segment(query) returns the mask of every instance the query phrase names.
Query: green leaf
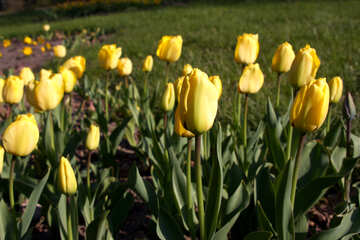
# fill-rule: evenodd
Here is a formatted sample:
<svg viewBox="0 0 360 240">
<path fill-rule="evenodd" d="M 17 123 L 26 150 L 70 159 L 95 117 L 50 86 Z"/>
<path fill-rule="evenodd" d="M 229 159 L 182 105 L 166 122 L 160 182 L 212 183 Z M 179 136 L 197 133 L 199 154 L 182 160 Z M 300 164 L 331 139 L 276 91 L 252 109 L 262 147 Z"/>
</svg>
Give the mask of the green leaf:
<svg viewBox="0 0 360 240">
<path fill-rule="evenodd" d="M 306 216 L 307 215 L 300 215 L 295 221 L 295 239 L 298 240 L 305 240 L 308 232 L 308 222 Z"/>
<path fill-rule="evenodd" d="M 261 205 L 260 201 L 257 201 L 256 211 L 257 215 L 258 222 L 260 226 L 260 229 L 264 231 L 269 231 L 275 233 L 275 231 L 273 227 L 273 225 L 269 219 Z"/>
<path fill-rule="evenodd" d="M 34 213 L 36 209 L 36 206 L 40 198 L 42 192 L 47 182 L 50 173 L 50 169 L 49 168 L 46 174 L 39 183 L 34 189 L 29 199 L 28 204 L 23 215 L 22 214 L 20 225 L 20 236 L 23 237 L 26 233 L 30 225 Z"/>
<path fill-rule="evenodd" d="M 45 128 L 45 135 L 44 139 L 45 145 L 45 150 L 49 156 L 50 157 L 50 161 L 54 167 L 55 165 L 56 167 L 56 156 L 55 141 L 54 126 L 51 112 L 48 112 Z"/>
<path fill-rule="evenodd" d="M 353 158 L 358 158 L 360 155 L 360 137 L 359 137 L 355 135 L 351 134 L 351 139 L 353 143 L 353 150 L 354 148 L 353 154 Z"/>
<path fill-rule="evenodd" d="M 108 226 L 107 217 L 110 211 L 108 210 L 106 211 L 105 211 L 98 217 L 87 227 L 86 232 L 86 238 L 89 240 L 100 240 L 105 239 L 107 228 L 108 230 Z"/>
<path fill-rule="evenodd" d="M 61 239 L 66 240 L 67 238 L 67 209 L 66 196 L 63 194 L 61 194 L 61 196 L 59 200 L 57 208 L 57 212 L 58 222 Z"/>
<path fill-rule="evenodd" d="M 336 171 L 338 173 L 339 173 L 342 167 L 344 159 L 346 158 L 346 148 L 342 147 L 336 146 L 331 155 L 331 163 L 333 167 Z"/>
<path fill-rule="evenodd" d="M 273 234 L 271 232 L 261 231 L 257 231 L 259 232 L 255 232 L 249 233 L 249 234 L 245 236 L 244 240 L 270 240 L 272 238 Z"/>
<path fill-rule="evenodd" d="M 5 200 L 1 200 L 0 203 L 0 239 L 5 240 L 16 240 L 20 238 L 18 236 L 17 238 L 17 233 L 16 218 L 12 211 L 10 210 L 4 201 Z"/>
<path fill-rule="evenodd" d="M 184 238 L 184 233 L 182 232 L 180 227 L 179 227 L 177 222 L 173 219 L 173 217 L 166 212 L 165 212 L 161 207 L 158 214 L 158 218 L 156 230 L 158 237 L 162 240 L 170 240 L 168 239 L 175 240 L 183 240 Z"/>
<path fill-rule="evenodd" d="M 265 167 L 263 167 L 259 172 L 259 173 L 256 179 L 256 199 L 255 200 L 260 202 L 261 206 L 261 207 L 269 220 L 272 224 L 275 224 L 275 196 L 274 187 L 271 180 L 270 171 Z M 270 230 L 268 229 L 262 229 L 265 230 Z"/>
<path fill-rule="evenodd" d="M 118 145 L 119 145 L 123 138 L 125 134 L 126 127 L 128 123 L 131 119 L 130 117 L 124 119 L 123 120 L 119 126 L 111 133 L 110 140 L 112 144 L 112 154 L 115 155 L 117 150 Z"/>
</svg>

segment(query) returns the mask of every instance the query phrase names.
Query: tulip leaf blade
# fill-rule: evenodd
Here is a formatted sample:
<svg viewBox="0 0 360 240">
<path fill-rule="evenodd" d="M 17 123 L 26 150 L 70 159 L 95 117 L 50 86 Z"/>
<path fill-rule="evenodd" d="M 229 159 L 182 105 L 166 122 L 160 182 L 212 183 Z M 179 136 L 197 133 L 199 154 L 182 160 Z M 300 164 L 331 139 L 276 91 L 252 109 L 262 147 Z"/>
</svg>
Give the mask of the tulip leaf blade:
<svg viewBox="0 0 360 240">
<path fill-rule="evenodd" d="M 50 161 L 54 167 L 55 166 L 58 164 L 56 164 L 55 141 L 54 126 L 53 122 L 52 113 L 50 112 L 48 112 L 45 128 L 45 149 L 50 158 Z"/>
<path fill-rule="evenodd" d="M 113 131 L 110 136 L 110 141 L 112 144 L 112 154 L 115 155 L 117 150 L 118 145 L 119 145 L 123 138 L 126 132 L 126 127 L 128 123 L 131 119 L 131 117 L 128 117 L 124 119 L 123 120 L 119 126 L 114 130 Z"/>
<path fill-rule="evenodd" d="M 16 225 L 16 218 L 14 214 L 8 207 L 4 201 L 3 198 L 0 202 L 0 239 L 19 239 Z"/>
<path fill-rule="evenodd" d="M 167 239 L 176 240 L 182 240 L 184 234 L 181 230 L 181 229 L 173 217 L 164 210 L 164 209 L 160 208 L 159 211 L 157 221 L 156 232 L 158 236 L 161 240 L 169 240 Z"/>
<path fill-rule="evenodd" d="M 23 237 L 26 233 L 29 227 L 35 211 L 36 210 L 36 206 L 38 202 L 49 177 L 50 172 L 49 168 L 47 172 L 45 175 L 41 180 L 36 186 L 30 196 L 29 201 L 24 213 L 21 218 L 20 227 L 20 236 Z"/>
<path fill-rule="evenodd" d="M 270 240 L 272 238 L 273 234 L 271 232 L 263 231 L 259 231 L 255 232 L 252 232 L 246 235 L 244 239 L 245 240 Z"/>
</svg>

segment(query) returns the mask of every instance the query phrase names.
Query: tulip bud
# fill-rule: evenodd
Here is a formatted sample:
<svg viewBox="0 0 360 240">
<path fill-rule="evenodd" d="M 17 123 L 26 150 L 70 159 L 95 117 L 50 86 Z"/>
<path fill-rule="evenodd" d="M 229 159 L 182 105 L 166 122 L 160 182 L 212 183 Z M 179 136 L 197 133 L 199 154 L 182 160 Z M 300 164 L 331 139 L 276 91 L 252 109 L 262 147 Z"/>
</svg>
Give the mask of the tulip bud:
<svg viewBox="0 0 360 240">
<path fill-rule="evenodd" d="M 333 103 L 338 103 L 342 95 L 343 87 L 343 83 L 342 79 L 338 76 L 332 78 L 329 84 L 330 90 L 330 101 Z"/>
<path fill-rule="evenodd" d="M 27 44 L 31 44 L 32 43 L 32 39 L 28 36 L 27 35 L 24 39 L 24 43 Z"/>
<path fill-rule="evenodd" d="M 66 68 L 61 68 L 60 72 L 62 76 L 64 84 L 64 92 L 66 93 L 70 93 L 73 89 L 76 84 L 77 80 L 76 75 L 73 71 Z"/>
<path fill-rule="evenodd" d="M 15 104 L 20 102 L 23 96 L 24 88 L 24 82 L 17 76 L 9 76 L 5 82 L 3 89 L 3 98 L 6 103 Z"/>
<path fill-rule="evenodd" d="M 35 80 L 35 77 L 32 71 L 29 67 L 24 67 L 20 72 L 20 78 L 23 80 L 24 84 L 25 85 L 26 85 L 31 82 Z"/>
<path fill-rule="evenodd" d="M 67 158 L 63 157 L 61 157 L 61 158 L 58 170 L 58 187 L 60 191 L 64 194 L 68 195 L 72 195 L 76 193 L 77 189 L 77 183 L 73 169 L 70 163 Z"/>
<path fill-rule="evenodd" d="M 328 112 L 330 96 L 330 90 L 325 78 L 321 78 L 317 80 L 312 80 L 307 84 L 303 86 L 297 94 L 295 99 L 291 110 L 290 121 L 293 126 L 298 129 L 309 132 L 313 131 L 320 128 L 326 118 Z"/>
<path fill-rule="evenodd" d="M 210 76 L 209 79 L 215 86 L 218 91 L 218 98 L 219 100 L 222 94 L 222 83 L 220 77 L 216 75 L 217 76 Z"/>
<path fill-rule="evenodd" d="M 289 80 L 290 82 L 293 86 L 298 88 L 303 86 L 309 82 L 311 80 L 315 78 L 318 69 L 320 65 L 320 60 L 316 54 L 316 50 L 310 47 L 310 45 L 306 45 L 306 46 L 298 51 L 292 64 L 289 73 Z"/>
<path fill-rule="evenodd" d="M 111 44 L 113 45 L 103 45 L 98 54 L 98 59 L 101 67 L 107 70 L 115 69 L 118 65 L 118 61 L 121 56 L 122 52 L 122 49 L 120 48 L 116 48 L 116 44 Z"/>
<path fill-rule="evenodd" d="M 208 131 L 212 126 L 216 116 L 218 104 L 219 91 L 215 85 L 210 81 L 206 73 L 203 72 L 198 69 L 194 69 L 190 75 L 186 76 L 182 85 L 180 99 L 175 115 L 175 132 L 181 136 L 190 137 Z"/>
<path fill-rule="evenodd" d="M 187 65 L 184 65 L 182 74 L 184 75 L 182 76 L 185 76 L 189 74 L 191 74 L 191 73 L 193 69 L 191 65 L 189 64 L 185 64 Z"/>
<path fill-rule="evenodd" d="M 142 71 L 147 72 L 153 71 L 152 70 L 153 66 L 153 57 L 150 55 L 148 55 L 145 59 L 143 63 L 142 70 Z"/>
<path fill-rule="evenodd" d="M 2 78 L 0 78 L 0 103 L 4 102 L 3 95 L 3 89 L 5 84 L 5 80 Z"/>
<path fill-rule="evenodd" d="M 238 86 L 238 91 L 241 93 L 252 94 L 256 93 L 260 90 L 263 85 L 264 81 L 264 76 L 259 66 L 259 64 L 255 63 L 257 64 L 250 64 L 245 67 L 239 81 Z"/>
<path fill-rule="evenodd" d="M 43 26 L 43 30 L 47 32 L 50 30 L 50 25 L 48 24 L 44 24 Z"/>
<path fill-rule="evenodd" d="M 57 107 L 57 106 L 61 101 L 64 95 L 64 84 L 63 79 L 61 74 L 55 74 L 50 76 L 51 72 L 43 69 L 40 73 L 40 82 L 36 85 L 35 90 L 35 98 L 40 111 L 44 111 L 51 110 Z"/>
<path fill-rule="evenodd" d="M 59 58 L 62 58 L 66 56 L 66 50 L 65 46 L 61 45 L 56 45 L 58 46 L 54 46 L 53 49 L 54 55 Z"/>
<path fill-rule="evenodd" d="M 163 94 L 161 103 L 161 107 L 163 111 L 168 112 L 166 111 L 170 111 L 173 109 L 175 102 L 175 92 L 173 83 L 167 83 L 167 85 L 164 93 Z"/>
<path fill-rule="evenodd" d="M 238 35 L 237 42 L 234 57 L 236 62 L 244 64 L 250 64 L 255 62 L 258 56 L 259 52 L 259 47 L 260 49 L 258 38 L 258 34 L 252 34 L 244 33 L 243 35 L 239 36 Z"/>
<path fill-rule="evenodd" d="M 36 148 L 39 138 L 39 130 L 35 118 L 32 114 L 28 113 L 29 114 L 18 115 L 15 121 L 10 124 L 6 129 L 3 134 L 2 138 L 3 146 L 7 152 L 17 156 L 25 156 L 29 154 Z"/>
<path fill-rule="evenodd" d="M 176 93 L 177 101 L 180 102 L 180 97 L 182 85 L 185 78 L 185 76 L 182 76 L 178 78 L 177 79 L 174 84 L 176 86 L 174 86 Z"/>
<path fill-rule="evenodd" d="M 120 76 L 129 76 L 132 72 L 132 61 L 128 58 L 120 58 L 118 62 L 118 64 L 117 69 Z"/>
<path fill-rule="evenodd" d="M 82 56 L 76 56 L 69 59 L 60 67 L 60 72 L 62 68 L 66 68 L 69 69 L 75 73 L 77 78 L 80 79 L 83 75 L 84 72 L 86 68 L 86 59 Z"/>
<path fill-rule="evenodd" d="M 354 103 L 353 98 L 350 92 L 347 92 L 346 97 L 345 95 L 344 107 L 343 114 L 345 118 L 349 120 L 353 120 L 356 116 L 356 107 Z"/>
<path fill-rule="evenodd" d="M 180 57 L 181 55 L 183 39 L 180 35 L 176 35 L 178 36 L 163 36 L 161 40 L 159 42 L 156 54 L 162 60 L 169 62 L 173 62 L 177 61 Z"/>
<path fill-rule="evenodd" d="M 87 136 L 86 141 L 86 147 L 90 150 L 94 150 L 99 146 L 100 136 L 100 130 L 98 126 L 93 124 L 91 124 L 90 129 Z"/>
<path fill-rule="evenodd" d="M 23 48 L 23 54 L 27 56 L 31 55 L 32 53 L 32 48 L 28 46 L 27 46 Z"/>
<path fill-rule="evenodd" d="M 272 59 L 272 70 L 275 72 L 281 73 L 288 72 L 290 69 L 295 57 L 295 54 L 292 47 L 288 42 L 285 42 L 279 46 L 276 51 Z"/>
<path fill-rule="evenodd" d="M 3 147 L 1 145 L 0 148 L 0 175 L 1 175 L 3 168 L 4 158 L 4 154 L 5 152 Z"/>
</svg>

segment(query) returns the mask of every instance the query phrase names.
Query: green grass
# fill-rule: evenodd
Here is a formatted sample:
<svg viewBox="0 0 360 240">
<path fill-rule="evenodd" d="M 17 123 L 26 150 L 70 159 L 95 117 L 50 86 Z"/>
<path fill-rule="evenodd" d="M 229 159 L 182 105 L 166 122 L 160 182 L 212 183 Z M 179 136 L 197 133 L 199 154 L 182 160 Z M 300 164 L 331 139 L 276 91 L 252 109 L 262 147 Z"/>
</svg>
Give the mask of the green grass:
<svg viewBox="0 0 360 240">
<path fill-rule="evenodd" d="M 321 63 L 317 76 L 331 78 L 338 75 L 344 79 L 345 89 L 351 91 L 355 97 L 357 103 L 360 99 L 360 1 L 324 1 L 310 2 L 306 1 L 288 2 L 244 2 L 228 4 L 204 4 L 178 5 L 154 8 L 147 10 L 128 9 L 124 12 L 51 22 L 52 29 L 68 32 L 85 28 L 94 28 L 98 27 L 115 31 L 107 41 L 109 43 L 116 43 L 123 48 L 123 55 L 132 58 L 134 65 L 134 72 L 133 76 L 140 85 L 142 81 L 141 63 L 147 54 L 155 55 L 157 44 L 162 35 L 170 35 L 181 34 L 184 40 L 182 56 L 179 61 L 171 65 L 170 80 L 175 81 L 176 77 L 180 75 L 183 65 L 187 63 L 204 71 L 211 75 L 220 75 L 224 86 L 224 90 L 220 106 L 220 113 L 222 118 L 228 118 L 231 114 L 236 92 L 236 83 L 240 76 L 240 66 L 235 63 L 233 57 L 237 36 L 245 32 L 259 34 L 260 44 L 260 52 L 258 60 L 265 75 L 265 81 L 264 86 L 260 93 L 250 97 L 250 113 L 253 125 L 257 125 L 257 121 L 263 116 L 266 98 L 270 96 L 275 101 L 276 85 L 275 74 L 271 72 L 271 59 L 278 45 L 285 41 L 289 41 L 296 51 L 308 43 L 317 50 Z M 26 22 L 22 24 L 1 24 L 0 33 L 4 36 L 23 36 L 29 34 L 34 35 L 40 31 L 43 23 Z M 82 54 L 88 59 L 88 73 L 93 76 L 98 75 L 97 54 L 100 45 L 95 45 L 90 48 L 80 46 L 73 54 Z M 151 74 L 151 82 L 163 81 L 165 64 L 155 57 L 154 70 Z M 282 107 L 286 108 L 291 90 L 285 76 L 282 82 Z M 336 109 L 340 113 L 340 104 Z"/>
</svg>

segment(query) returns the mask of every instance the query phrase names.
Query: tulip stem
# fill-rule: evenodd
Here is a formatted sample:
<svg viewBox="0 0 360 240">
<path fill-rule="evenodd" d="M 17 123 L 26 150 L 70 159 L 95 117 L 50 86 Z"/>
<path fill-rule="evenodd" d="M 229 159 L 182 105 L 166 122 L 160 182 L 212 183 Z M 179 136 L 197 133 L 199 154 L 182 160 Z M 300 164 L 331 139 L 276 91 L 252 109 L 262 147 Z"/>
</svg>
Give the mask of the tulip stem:
<svg viewBox="0 0 360 240">
<path fill-rule="evenodd" d="M 288 137 L 286 153 L 286 158 L 287 156 L 286 160 L 289 160 L 291 156 L 292 141 L 293 133 L 293 128 L 291 124 L 289 126 L 289 133 Z M 295 93 L 296 93 L 296 91 L 293 87 L 292 89 L 292 92 L 291 101 L 293 101 Z"/>
<path fill-rule="evenodd" d="M 87 184 L 89 199 L 91 196 L 91 191 L 90 176 L 90 170 L 91 160 L 92 152 L 94 151 L 89 151 L 87 162 Z"/>
<path fill-rule="evenodd" d="M 148 85 L 147 81 L 148 75 L 146 71 L 144 74 L 144 86 L 143 91 L 145 99 L 147 99 L 148 95 L 147 97 L 147 83 Z"/>
<path fill-rule="evenodd" d="M 298 179 L 299 170 L 300 170 L 301 153 L 303 149 L 304 145 L 306 141 L 306 136 L 305 132 L 302 136 L 298 146 L 298 150 L 296 155 L 294 171 L 293 175 L 292 184 L 291 195 L 291 199 L 292 209 L 294 209 L 295 198 L 297 181 Z"/>
<path fill-rule="evenodd" d="M 276 105 L 276 109 L 279 105 L 280 100 L 280 96 L 281 84 L 280 85 L 281 81 L 280 83 L 281 77 L 281 73 L 278 73 L 277 76 L 277 90 Z"/>
<path fill-rule="evenodd" d="M 167 83 L 168 83 L 169 71 L 170 67 L 169 69 L 170 63 L 171 62 L 166 62 L 166 71 L 165 82 L 164 86 L 166 87 Z"/>
<path fill-rule="evenodd" d="M 351 123 L 351 119 L 349 119 L 347 120 L 346 129 L 346 156 L 348 160 L 351 156 L 351 144 L 350 146 L 351 138 L 351 128 L 352 124 Z M 345 202 L 350 203 L 351 201 L 351 195 L 350 197 L 351 189 L 351 181 L 353 169 L 352 169 L 346 177 L 345 175 L 345 185 L 344 198 Z"/>
<path fill-rule="evenodd" d="M 243 96 L 239 93 L 237 93 L 237 105 L 236 120 L 236 124 L 240 124 L 241 118 L 241 96 Z"/>
<path fill-rule="evenodd" d="M 330 102 L 329 109 L 327 117 L 327 121 L 326 132 L 327 134 L 330 130 L 331 120 L 331 111 L 332 107 L 331 109 L 332 104 Z"/>
<path fill-rule="evenodd" d="M 193 203 L 192 198 L 192 191 L 191 172 L 191 158 L 192 142 L 192 138 L 188 138 L 187 149 L 187 156 L 186 171 L 187 191 L 187 213 L 190 227 L 191 235 L 191 239 L 193 239 L 195 240 L 195 233 L 193 228 L 192 216 Z"/>
<path fill-rule="evenodd" d="M 14 209 L 14 192 L 13 188 L 14 182 L 14 172 L 16 159 L 12 156 L 11 161 L 10 173 L 9 180 L 9 193 L 10 207 L 13 211 Z"/>
<path fill-rule="evenodd" d="M 108 93 L 109 83 L 110 71 L 107 71 L 106 77 L 105 88 L 105 119 L 107 120 L 107 124 L 109 119 L 108 108 Z"/>
<path fill-rule="evenodd" d="M 202 182 L 202 175 L 201 158 L 200 154 L 201 150 L 201 135 L 196 135 L 195 139 L 196 143 L 195 153 L 196 157 L 196 180 L 197 188 L 198 208 L 199 219 L 200 229 L 200 240 L 204 240 L 205 238 L 205 226 L 204 211 L 203 194 L 202 189 L 203 191 Z"/>
<path fill-rule="evenodd" d="M 68 196 L 67 199 L 67 226 L 68 240 L 73 240 L 72 222 L 72 213 L 71 200 L 71 196 Z"/>
<path fill-rule="evenodd" d="M 245 101 L 244 112 L 244 116 L 243 133 L 243 143 L 245 150 L 247 146 L 247 123 L 248 107 L 248 94 L 245 94 Z"/>
</svg>

